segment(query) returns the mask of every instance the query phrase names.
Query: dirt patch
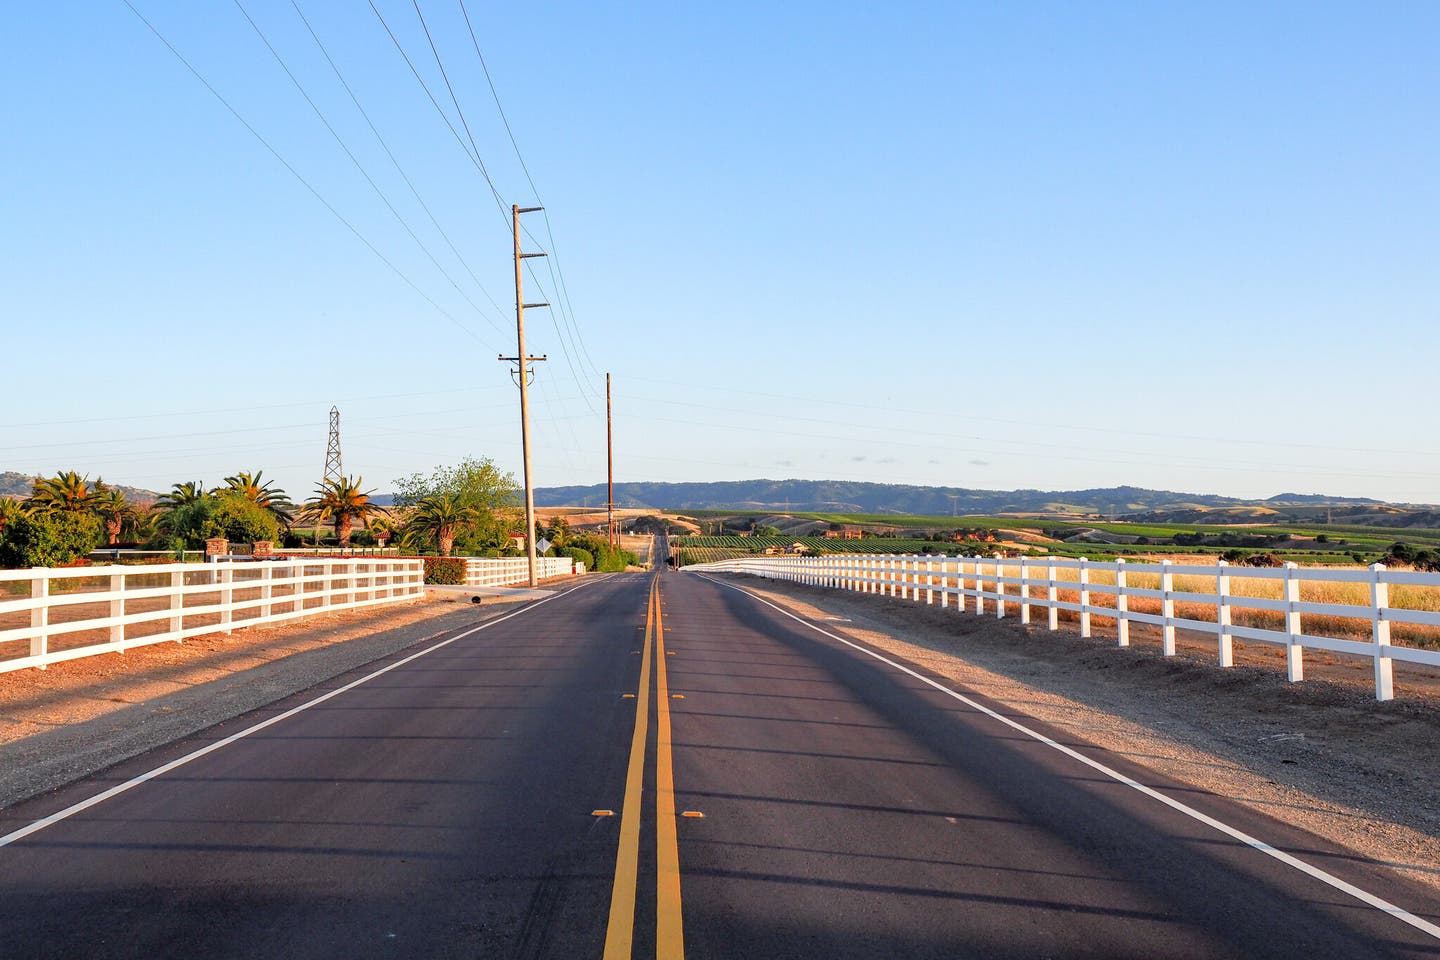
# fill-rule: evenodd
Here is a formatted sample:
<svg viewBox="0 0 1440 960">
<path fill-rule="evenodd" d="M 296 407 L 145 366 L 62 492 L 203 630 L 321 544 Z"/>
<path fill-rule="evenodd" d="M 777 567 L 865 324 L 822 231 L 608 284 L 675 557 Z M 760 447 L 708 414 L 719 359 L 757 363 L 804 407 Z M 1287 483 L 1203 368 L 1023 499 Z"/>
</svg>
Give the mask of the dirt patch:
<svg viewBox="0 0 1440 960">
<path fill-rule="evenodd" d="M 1182 637 L 1175 657 L 1165 658 L 1138 631 L 1131 636 L 1142 644 L 1121 650 L 1108 640 L 1024 627 L 1017 622 L 893 599 L 740 576 L 736 582 L 794 612 L 978 692 L 1168 776 L 1297 825 L 1368 858 L 1392 865 L 1407 877 L 1440 891 L 1440 806 L 1435 805 L 1435 784 L 1440 776 L 1440 700 L 1409 683 L 1401 698 L 1384 704 L 1344 665 L 1336 676 L 1315 679 L 1326 667 L 1318 663 L 1304 683 L 1289 684 L 1283 676 L 1283 658 L 1265 650 L 1237 652 L 1237 667 L 1223 669 L 1214 663 L 1214 642 Z"/>
<path fill-rule="evenodd" d="M 460 626 L 483 621 L 516 608 L 494 597 L 476 604 L 463 597 L 431 595 L 424 599 L 389 606 L 333 613 L 293 623 L 243 629 L 229 635 L 218 633 L 54 664 L 46 670 L 29 669 L 0 674 L 0 807 L 8 806 L 174 740 L 275 701 Z"/>
</svg>

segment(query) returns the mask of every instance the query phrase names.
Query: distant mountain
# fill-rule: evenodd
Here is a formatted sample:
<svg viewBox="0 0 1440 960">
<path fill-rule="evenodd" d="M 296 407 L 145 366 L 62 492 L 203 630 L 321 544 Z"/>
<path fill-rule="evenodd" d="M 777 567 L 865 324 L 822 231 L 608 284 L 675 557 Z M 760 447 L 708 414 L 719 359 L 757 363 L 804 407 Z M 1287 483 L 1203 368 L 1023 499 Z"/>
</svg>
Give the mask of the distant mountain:
<svg viewBox="0 0 1440 960">
<path fill-rule="evenodd" d="M 1392 512 L 1396 509 L 1374 499 L 1285 494 L 1264 500 L 1247 500 L 1216 495 L 1154 490 L 1128 486 L 1068 491 L 1017 490 L 1007 491 L 836 481 L 758 479 L 743 481 L 683 483 L 637 482 L 616 483 L 615 492 L 617 507 L 678 511 L 719 509 L 945 516 L 955 514 L 1034 514 L 1055 516 L 1130 517 L 1156 519 L 1163 515 L 1184 514 L 1187 523 L 1273 522 L 1326 514 L 1363 514 L 1382 509 Z M 605 503 L 606 487 L 599 484 L 536 489 L 536 504 L 542 506 L 581 505 L 597 506 Z M 1347 517 L 1346 522 L 1366 522 Z"/>
<path fill-rule="evenodd" d="M 36 477 L 11 471 L 0 472 L 0 495 L 15 498 L 25 498 L 31 495 Z M 154 491 L 117 484 L 106 484 L 112 488 L 123 492 L 132 503 L 145 504 L 154 502 L 159 495 Z"/>
</svg>

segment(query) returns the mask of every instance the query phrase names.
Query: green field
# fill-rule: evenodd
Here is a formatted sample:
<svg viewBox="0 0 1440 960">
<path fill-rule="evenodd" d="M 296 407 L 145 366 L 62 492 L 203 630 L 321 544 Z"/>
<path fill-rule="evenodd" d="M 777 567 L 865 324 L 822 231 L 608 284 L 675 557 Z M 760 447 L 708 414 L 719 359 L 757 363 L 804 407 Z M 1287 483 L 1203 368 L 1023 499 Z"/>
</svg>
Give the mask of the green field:
<svg viewBox="0 0 1440 960">
<path fill-rule="evenodd" d="M 844 513 L 704 510 L 686 514 L 707 520 L 724 519 L 733 527 L 764 520 L 782 527 L 780 536 L 762 537 L 731 535 L 675 538 L 676 549 L 690 551 L 691 562 L 756 555 L 766 547 L 803 543 L 815 553 L 958 553 L 988 555 L 1000 547 L 991 543 L 935 541 L 918 536 L 904 536 L 905 531 L 939 532 L 958 529 L 1017 530 L 1056 537 L 1054 542 L 1023 545 L 1028 554 L 1101 559 L 1189 554 L 1218 555 L 1232 549 L 1246 554 L 1271 553 L 1281 560 L 1313 565 L 1353 565 L 1378 561 L 1394 543 L 1403 542 L 1422 550 L 1440 550 L 1440 529 L 1316 524 L 1273 524 L 1213 525 L 1190 523 L 1133 523 L 1056 517 L 938 516 L 908 516 Z M 901 536 L 846 539 L 785 535 L 783 527 L 813 521 L 899 531 Z M 1089 530 L 1146 540 L 1140 543 L 1063 542 L 1065 535 Z M 1279 538 L 1265 545 L 1236 544 L 1236 538 Z M 1191 538 L 1203 536 L 1199 543 L 1174 543 L 1174 537 Z M 1222 536 L 1232 543 L 1207 542 Z"/>
</svg>

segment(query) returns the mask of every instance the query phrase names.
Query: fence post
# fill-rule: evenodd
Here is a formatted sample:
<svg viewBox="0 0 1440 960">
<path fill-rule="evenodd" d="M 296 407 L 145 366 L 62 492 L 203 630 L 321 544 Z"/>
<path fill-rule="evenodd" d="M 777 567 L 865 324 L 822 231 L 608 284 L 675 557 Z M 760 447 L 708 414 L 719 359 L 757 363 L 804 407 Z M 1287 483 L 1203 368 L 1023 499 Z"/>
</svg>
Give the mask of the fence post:
<svg viewBox="0 0 1440 960">
<path fill-rule="evenodd" d="M 175 643 L 183 642 L 179 635 L 183 629 L 184 569 L 171 571 L 170 580 L 169 607 L 171 614 L 169 621 L 169 631 L 175 635 Z"/>
<path fill-rule="evenodd" d="M 1049 556 L 1047 560 L 1047 572 L 1048 630 L 1053 631 L 1058 631 L 1058 589 L 1056 580 L 1057 574 L 1057 569 L 1054 556 Z"/>
<path fill-rule="evenodd" d="M 1302 633 L 1301 616 L 1298 609 L 1300 582 L 1296 574 L 1298 563 L 1286 562 L 1285 569 L 1286 632 L 1289 636 L 1287 644 L 1287 679 L 1292 682 L 1303 681 L 1303 644 L 1300 640 Z"/>
<path fill-rule="evenodd" d="M 897 596 L 898 577 L 895 570 L 893 557 L 887 557 L 885 560 L 881 561 L 884 565 L 889 588 L 889 596 L 893 598 Z"/>
<path fill-rule="evenodd" d="M 957 583 L 956 606 L 957 612 L 963 614 L 966 610 L 968 605 L 965 593 L 966 586 L 965 567 L 965 562 L 962 554 L 957 557 Z"/>
<path fill-rule="evenodd" d="M 910 579 L 908 575 L 907 558 L 901 556 L 898 560 L 898 569 L 899 589 L 901 599 L 908 599 L 913 597 L 907 591 L 910 585 Z"/>
<path fill-rule="evenodd" d="M 1091 637 L 1091 616 L 1089 606 L 1089 575 L 1088 558 L 1080 557 L 1078 561 L 1078 587 L 1080 610 L 1079 616 L 1081 638 L 1087 638 Z"/>
<path fill-rule="evenodd" d="M 109 634 L 111 643 L 123 643 L 125 631 L 123 620 L 125 612 L 125 601 L 123 596 L 117 598 L 112 596 L 109 602 L 109 615 L 111 619 L 119 619 L 123 622 L 112 624 Z M 112 573 L 109 578 L 110 593 L 123 593 L 126 583 L 126 575 L 122 573 Z"/>
<path fill-rule="evenodd" d="M 1020 594 L 1020 623 L 1027 626 L 1030 622 L 1030 588 L 1028 559 L 1022 556 L 1019 560 Z"/>
<path fill-rule="evenodd" d="M 997 552 L 994 556 L 995 562 L 996 610 L 996 618 L 1002 620 L 1005 616 L 1005 586 L 1002 580 L 1004 574 L 1003 563 L 1003 555 Z"/>
<path fill-rule="evenodd" d="M 1117 645 L 1121 647 L 1129 647 L 1129 634 L 1127 580 L 1126 561 L 1122 558 L 1116 558 L 1116 613 Z"/>
<path fill-rule="evenodd" d="M 1161 586 L 1162 598 L 1162 654 L 1167 657 L 1175 655 L 1175 640 L 1176 632 L 1174 623 L 1173 574 L 1170 570 L 1171 560 L 1162 560 Z"/>
<path fill-rule="evenodd" d="M 983 559 L 977 554 L 974 559 L 975 563 L 975 612 L 977 616 L 983 615 L 984 611 L 983 582 Z"/>
<path fill-rule="evenodd" d="M 261 570 L 261 579 L 260 596 L 263 602 L 260 608 L 260 616 L 262 620 L 267 619 L 272 615 L 272 606 L 270 601 L 272 596 L 272 567 L 268 564 Z"/>
<path fill-rule="evenodd" d="M 32 574 L 30 595 L 33 600 L 45 601 L 30 610 L 31 628 L 35 631 L 30 638 L 30 656 L 44 657 L 48 652 L 49 579 L 44 568 L 32 568 Z M 38 668 L 43 670 L 47 669 L 47 664 L 41 663 Z"/>
<path fill-rule="evenodd" d="M 220 624 L 225 634 L 231 634 L 233 590 L 230 585 L 233 581 L 233 562 L 216 565 L 223 568 L 218 571 L 219 581 L 222 587 L 220 594 L 222 609 L 220 615 Z"/>
<path fill-rule="evenodd" d="M 1227 560 L 1219 560 L 1217 566 L 1217 625 L 1219 665 L 1223 668 L 1233 667 L 1233 637 L 1231 632 L 1232 614 L 1230 599 L 1230 579 Z"/>
<path fill-rule="evenodd" d="M 1374 671 L 1377 701 L 1387 701 L 1393 699 L 1393 661 L 1384 654 L 1390 643 L 1390 622 L 1387 618 L 1389 604 L 1388 583 L 1382 578 L 1387 566 L 1378 563 L 1370 566 L 1371 578 L 1370 586 L 1373 621 Z"/>
</svg>

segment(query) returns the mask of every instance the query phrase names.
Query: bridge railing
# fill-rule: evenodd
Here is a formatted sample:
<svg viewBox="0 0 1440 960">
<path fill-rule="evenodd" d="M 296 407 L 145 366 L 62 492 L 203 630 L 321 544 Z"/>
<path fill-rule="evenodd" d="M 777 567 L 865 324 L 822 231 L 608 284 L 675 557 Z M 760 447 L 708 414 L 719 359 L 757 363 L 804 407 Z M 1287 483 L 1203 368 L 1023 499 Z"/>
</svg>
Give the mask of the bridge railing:
<svg viewBox="0 0 1440 960">
<path fill-rule="evenodd" d="M 1303 681 L 1306 648 L 1372 660 L 1376 699 L 1389 700 L 1394 697 L 1393 666 L 1395 662 L 1440 666 L 1440 650 L 1392 643 L 1392 630 L 1403 640 L 1435 646 L 1440 640 L 1440 574 L 1390 570 L 1379 564 L 1363 569 L 1301 568 L 1291 562 L 1280 568 L 1182 564 L 1025 557 L 1004 558 L 873 555 L 828 555 L 817 557 L 744 558 L 683 567 L 687 571 L 731 572 L 911 600 L 983 616 L 988 603 L 996 618 L 1018 615 L 1021 624 L 1030 624 L 1035 607 L 1044 614 L 1048 630 L 1057 630 L 1062 613 L 1088 638 L 1097 620 L 1112 626 L 1119 646 L 1129 646 L 1132 622 L 1158 627 L 1163 655 L 1174 655 L 1177 628 L 1214 634 L 1220 666 L 1233 666 L 1233 641 L 1251 641 L 1280 647 L 1285 651 L 1288 680 Z"/>
<path fill-rule="evenodd" d="M 424 593 L 423 561 L 416 559 L 373 558 L 316 559 L 192 564 L 125 565 L 0 570 L 0 673 L 141 646 L 240 628 L 421 597 Z"/>
</svg>

